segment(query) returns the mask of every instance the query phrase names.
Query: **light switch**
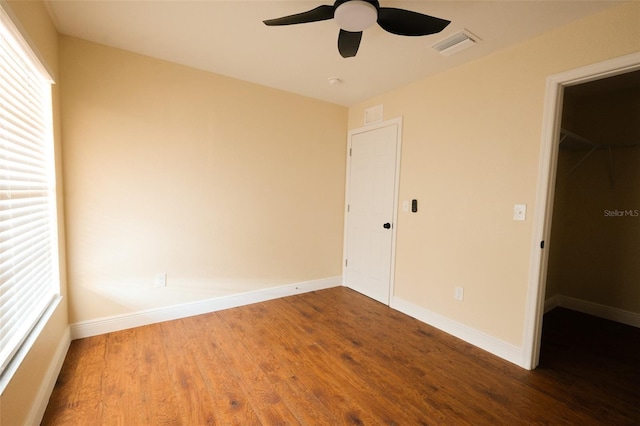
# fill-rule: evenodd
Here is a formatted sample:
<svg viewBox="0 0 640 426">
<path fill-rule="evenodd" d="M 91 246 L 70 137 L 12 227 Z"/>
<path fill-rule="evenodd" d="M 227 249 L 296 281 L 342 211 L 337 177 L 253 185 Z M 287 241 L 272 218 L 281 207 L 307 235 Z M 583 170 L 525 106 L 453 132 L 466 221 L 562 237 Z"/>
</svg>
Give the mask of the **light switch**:
<svg viewBox="0 0 640 426">
<path fill-rule="evenodd" d="M 155 286 L 157 288 L 166 287 L 167 285 L 167 274 L 165 273 L 158 273 L 157 275 L 156 273 Z"/>
<path fill-rule="evenodd" d="M 515 204 L 514 206 L 513 215 L 513 219 L 517 221 L 525 221 L 526 217 L 526 204 Z"/>
</svg>

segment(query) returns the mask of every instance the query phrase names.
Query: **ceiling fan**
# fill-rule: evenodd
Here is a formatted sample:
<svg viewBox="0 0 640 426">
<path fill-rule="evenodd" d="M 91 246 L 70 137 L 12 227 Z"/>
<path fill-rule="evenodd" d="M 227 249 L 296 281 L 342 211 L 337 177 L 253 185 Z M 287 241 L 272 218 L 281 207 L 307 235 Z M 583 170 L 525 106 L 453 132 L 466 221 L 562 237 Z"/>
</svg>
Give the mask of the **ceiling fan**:
<svg viewBox="0 0 640 426">
<path fill-rule="evenodd" d="M 451 21 L 403 9 L 384 7 L 380 7 L 378 0 L 336 0 L 333 5 L 322 5 L 308 11 L 296 14 L 263 21 L 268 26 L 280 26 L 314 22 L 334 19 L 340 28 L 338 40 L 338 49 L 342 57 L 346 58 L 355 56 L 359 47 L 363 30 L 376 23 L 386 31 L 394 34 L 406 36 L 421 36 L 441 32 Z"/>
</svg>

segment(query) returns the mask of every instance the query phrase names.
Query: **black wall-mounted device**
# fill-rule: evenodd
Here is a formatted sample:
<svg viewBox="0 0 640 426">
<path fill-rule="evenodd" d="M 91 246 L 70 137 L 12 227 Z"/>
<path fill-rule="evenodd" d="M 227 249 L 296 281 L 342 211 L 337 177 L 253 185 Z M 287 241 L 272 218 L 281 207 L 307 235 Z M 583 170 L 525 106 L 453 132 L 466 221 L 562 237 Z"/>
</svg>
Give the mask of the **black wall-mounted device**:
<svg viewBox="0 0 640 426">
<path fill-rule="evenodd" d="M 418 204 L 417 199 L 413 199 L 411 203 L 411 211 L 415 213 L 416 212 L 418 211 Z"/>
</svg>

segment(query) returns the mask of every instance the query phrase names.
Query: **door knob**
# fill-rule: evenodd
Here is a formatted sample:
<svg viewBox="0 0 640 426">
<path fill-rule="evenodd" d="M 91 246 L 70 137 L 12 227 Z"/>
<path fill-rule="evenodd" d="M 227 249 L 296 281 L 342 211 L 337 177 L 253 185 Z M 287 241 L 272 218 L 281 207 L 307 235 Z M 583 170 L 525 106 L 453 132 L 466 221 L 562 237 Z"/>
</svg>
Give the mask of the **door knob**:
<svg viewBox="0 0 640 426">
<path fill-rule="evenodd" d="M 390 223 L 386 223 L 382 226 L 386 229 L 390 229 L 391 228 L 391 224 Z"/>
</svg>

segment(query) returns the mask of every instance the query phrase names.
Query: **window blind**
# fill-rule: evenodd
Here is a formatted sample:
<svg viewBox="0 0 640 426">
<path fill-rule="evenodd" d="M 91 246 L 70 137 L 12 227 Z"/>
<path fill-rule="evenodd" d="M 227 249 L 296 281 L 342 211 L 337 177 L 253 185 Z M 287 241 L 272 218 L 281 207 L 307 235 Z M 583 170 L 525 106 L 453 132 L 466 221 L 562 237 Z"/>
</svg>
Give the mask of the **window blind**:
<svg viewBox="0 0 640 426">
<path fill-rule="evenodd" d="M 55 182 L 53 148 L 51 132 L 51 80 L 33 60 L 34 56 L 9 20 L 5 12 L 0 7 L 0 375 L 4 371 L 29 335 L 59 290 L 57 243 L 57 221 L 55 215 Z"/>
</svg>

